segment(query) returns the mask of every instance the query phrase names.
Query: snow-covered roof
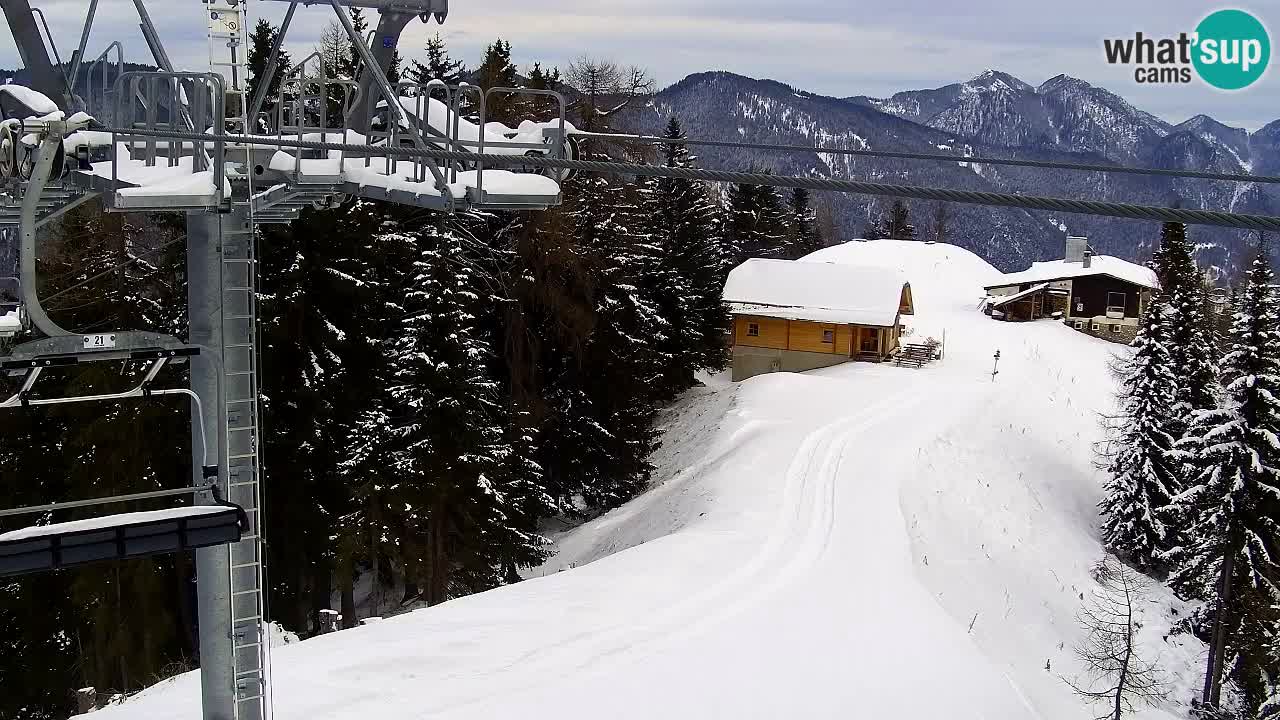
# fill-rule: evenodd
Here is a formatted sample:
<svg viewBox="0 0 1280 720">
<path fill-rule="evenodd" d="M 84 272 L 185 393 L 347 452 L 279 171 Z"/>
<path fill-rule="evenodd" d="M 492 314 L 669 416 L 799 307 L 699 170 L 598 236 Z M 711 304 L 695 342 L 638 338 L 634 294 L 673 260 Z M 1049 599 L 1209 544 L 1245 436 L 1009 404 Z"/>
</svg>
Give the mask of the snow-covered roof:
<svg viewBox="0 0 1280 720">
<path fill-rule="evenodd" d="M 911 314 L 908 282 L 900 272 L 893 269 L 821 262 L 756 259 L 748 259 L 729 274 L 722 297 L 732 313 L 846 324 L 889 326 L 894 325 L 906 300 L 906 314 Z"/>
<path fill-rule="evenodd" d="M 1048 283 L 1040 283 L 1024 291 L 992 301 L 992 307 L 999 307 L 1005 304 L 1019 300 L 1048 288 Z"/>
<path fill-rule="evenodd" d="M 1156 275 L 1151 269 L 1116 257 L 1104 255 L 1094 255 L 1088 268 L 1081 262 L 1067 262 L 1063 260 L 1040 262 L 1033 263 L 1031 268 L 1018 272 L 1005 274 L 1000 279 L 985 286 L 986 288 L 1001 287 L 1031 283 L 1038 283 L 1089 276 L 1106 275 L 1141 286 L 1156 289 L 1159 285 Z"/>
</svg>

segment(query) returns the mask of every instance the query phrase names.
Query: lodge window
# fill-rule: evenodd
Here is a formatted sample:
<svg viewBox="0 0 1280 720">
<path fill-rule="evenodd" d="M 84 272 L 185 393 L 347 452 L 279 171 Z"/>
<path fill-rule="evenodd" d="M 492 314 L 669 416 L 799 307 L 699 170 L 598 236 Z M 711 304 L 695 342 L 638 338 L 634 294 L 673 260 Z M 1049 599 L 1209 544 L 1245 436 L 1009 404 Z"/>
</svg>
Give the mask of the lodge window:
<svg viewBox="0 0 1280 720">
<path fill-rule="evenodd" d="M 1084 312 L 1084 301 L 1077 299 L 1075 306 L 1075 311 L 1080 313 Z"/>
<path fill-rule="evenodd" d="M 1108 317 L 1124 317 L 1126 304 L 1126 294 L 1118 292 L 1108 292 L 1106 313 Z"/>
<path fill-rule="evenodd" d="M 1095 323 L 1091 323 L 1091 330 L 1095 332 L 1096 332 L 1100 331 L 1101 327 L 1099 324 Z"/>
<path fill-rule="evenodd" d="M 1110 328 L 1112 333 L 1120 333 L 1122 330 L 1122 325 L 1118 324 L 1111 324 Z"/>
<path fill-rule="evenodd" d="M 753 337 L 759 337 L 759 323 L 748 323 L 747 328 L 747 335 Z"/>
<path fill-rule="evenodd" d="M 1074 321 L 1074 328 L 1077 330 L 1083 330 L 1085 325 L 1084 321 Z"/>
<path fill-rule="evenodd" d="M 822 342 L 825 344 L 834 344 L 834 330 L 823 330 L 822 337 Z"/>
</svg>

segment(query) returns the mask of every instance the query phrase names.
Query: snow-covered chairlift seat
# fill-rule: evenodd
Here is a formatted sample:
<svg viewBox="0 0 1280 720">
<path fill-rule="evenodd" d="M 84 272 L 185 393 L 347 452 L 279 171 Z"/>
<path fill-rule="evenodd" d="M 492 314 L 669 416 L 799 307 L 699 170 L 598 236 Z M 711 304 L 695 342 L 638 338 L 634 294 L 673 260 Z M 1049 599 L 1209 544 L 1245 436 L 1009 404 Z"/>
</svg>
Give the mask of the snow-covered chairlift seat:
<svg viewBox="0 0 1280 720">
<path fill-rule="evenodd" d="M 214 169 L 194 170 L 194 156 L 188 155 L 178 158 L 174 164 L 148 164 L 146 160 L 132 157 L 134 153 L 126 143 L 117 143 L 114 160 L 91 163 L 90 169 L 75 171 L 80 184 L 93 190 L 111 194 L 111 206 L 118 209 L 139 210 L 154 209 L 158 210 L 191 208 L 202 209 L 218 207 L 232 192 L 229 180 L 225 177 L 217 178 Z M 221 192 L 215 183 L 221 179 Z"/>
<path fill-rule="evenodd" d="M 56 570 L 104 561 L 164 554 L 238 542 L 247 523 L 244 510 L 234 504 L 188 506 L 161 510 L 126 513 L 24 528 L 0 534 L 0 577 Z"/>
<path fill-rule="evenodd" d="M 393 160 L 385 157 L 343 158 L 341 151 L 330 151 L 325 158 L 300 158 L 284 150 L 274 153 L 269 168 L 287 177 L 295 186 L 339 186 L 343 192 L 362 197 L 433 208 L 443 206 L 444 198 L 431 173 L 425 173 L 412 160 Z M 556 180 L 540 175 L 499 170 L 450 172 L 442 168 L 447 176 L 455 176 L 446 186 L 455 201 L 488 207 L 545 208 L 560 204 L 560 187 Z"/>
<path fill-rule="evenodd" d="M 120 73 L 115 84 L 114 126 L 122 129 L 112 133 L 109 141 L 100 134 L 85 134 L 75 142 L 86 147 L 88 158 L 105 144 L 109 160 L 92 162 L 72 175 L 78 184 L 103 195 L 109 210 L 215 210 L 228 204 L 232 190 L 226 169 L 226 144 L 221 140 L 180 140 L 163 137 L 166 132 L 214 134 L 226 126 L 223 79 L 215 73 L 160 72 L 128 72 Z"/>
</svg>

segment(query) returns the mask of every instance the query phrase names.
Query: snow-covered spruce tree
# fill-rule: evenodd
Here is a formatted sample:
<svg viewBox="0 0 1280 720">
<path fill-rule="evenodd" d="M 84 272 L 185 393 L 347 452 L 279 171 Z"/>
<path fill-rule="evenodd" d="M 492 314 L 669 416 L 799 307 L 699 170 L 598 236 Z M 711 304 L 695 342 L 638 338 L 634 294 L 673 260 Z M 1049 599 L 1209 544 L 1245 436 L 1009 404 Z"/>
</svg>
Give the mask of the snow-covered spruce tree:
<svg viewBox="0 0 1280 720">
<path fill-rule="evenodd" d="M 304 210 L 301 217 L 289 226 L 263 230 L 261 246 L 262 408 L 265 425 L 273 430 L 263 436 L 264 463 L 273 470 L 271 482 L 264 485 L 266 523 L 292 529 L 267 546 L 275 568 L 289 568 L 292 576 L 270 588 L 284 625 L 306 632 L 317 625 L 316 612 L 329 606 L 335 548 L 332 527 L 338 514 L 348 511 L 350 495 L 339 479 L 345 438 L 368 395 L 376 351 L 368 344 L 367 302 L 375 257 L 369 242 L 383 221 L 377 204 L 358 201 L 334 210 Z"/>
<path fill-rule="evenodd" d="M 889 212 L 882 218 L 879 230 L 879 235 L 884 238 L 904 240 L 916 240 L 914 225 L 909 223 L 909 211 L 905 203 L 900 200 L 894 200 Z"/>
<path fill-rule="evenodd" d="M 1151 266 L 1156 273 L 1163 293 L 1168 297 L 1172 297 L 1180 291 L 1191 286 L 1197 279 L 1196 265 L 1187 238 L 1185 224 L 1176 222 L 1165 222 L 1162 227 L 1159 247 L 1153 252 Z"/>
<path fill-rule="evenodd" d="M 455 85 L 461 80 L 465 70 L 462 61 L 454 60 L 449 54 L 445 43 L 438 31 L 433 37 L 428 39 L 426 46 L 426 63 L 414 59 L 409 69 L 409 75 L 414 83 L 424 84 L 434 79 L 438 79 L 450 85 Z"/>
<path fill-rule="evenodd" d="M 1140 569 L 1149 570 L 1158 564 L 1156 555 L 1167 547 L 1168 533 L 1159 512 L 1168 504 L 1180 485 L 1177 465 L 1167 456 L 1175 440 L 1170 433 L 1176 384 L 1168 350 L 1167 307 L 1159 295 L 1148 309 L 1133 345 L 1135 353 L 1125 366 L 1126 375 L 1122 381 L 1119 403 L 1117 448 L 1108 469 L 1111 476 L 1105 486 L 1106 495 L 1100 505 L 1103 517 L 1102 536 L 1107 549 Z"/>
<path fill-rule="evenodd" d="M 645 281 L 657 271 L 658 253 L 648 234 L 632 188 L 612 177 L 582 174 L 565 183 L 565 207 L 548 215 L 531 239 L 538 249 L 526 254 L 536 276 L 547 279 L 540 287 L 530 287 L 533 314 L 546 334 L 539 360 L 541 415 L 538 458 L 553 494 L 568 510 L 587 513 L 612 507 L 632 497 L 648 480 L 651 468 L 647 460 L 654 441 L 652 422 L 655 401 L 663 394 L 661 379 L 672 358 L 665 348 L 668 323 L 661 315 Z"/>
<path fill-rule="evenodd" d="M 388 394 L 392 401 L 393 471 L 401 477 L 393 497 L 405 507 L 406 546 L 400 550 L 417 570 L 415 579 L 429 605 L 442 602 L 458 591 L 471 591 L 499 584 L 516 557 L 529 564 L 541 556 L 543 542 L 534 532 L 538 518 L 552 513 L 553 503 L 536 480 L 536 466 L 528 459 L 529 445 L 513 427 L 509 405 L 493 375 L 493 340 L 483 329 L 482 317 L 496 306 L 467 255 L 457 228 L 419 230 L 420 257 L 413 263 L 413 279 L 405 296 L 406 312 L 400 336 L 394 344 Z M 459 579 L 462 568 L 471 576 Z"/>
<path fill-rule="evenodd" d="M 662 372 L 664 394 L 672 395 L 692 386 L 694 373 L 702 369 L 722 369 L 727 361 L 723 335 L 729 321 L 721 299 L 723 261 L 714 226 L 715 209 L 703 184 L 697 181 L 675 178 L 662 178 L 644 183 L 642 211 L 657 250 L 657 263 L 642 279 L 643 285 L 653 297 L 656 310 L 668 323 L 662 354 L 671 359 Z M 663 163 L 670 167 L 691 167 L 695 160 L 684 144 L 667 144 Z M 675 139 L 684 137 L 677 117 L 671 116 L 664 136 Z"/>
<path fill-rule="evenodd" d="M 1207 311 L 1207 291 L 1202 277 L 1198 274 L 1183 223 L 1166 223 L 1162 228 L 1160 246 L 1153 256 L 1152 266 L 1161 284 L 1160 295 L 1166 304 L 1166 345 L 1175 382 L 1171 419 L 1168 429 L 1176 441 L 1186 436 L 1195 412 L 1217 408 L 1221 401 L 1221 388 L 1217 360 L 1221 355 L 1215 326 Z M 1180 516 L 1181 508 L 1171 505 L 1161 510 L 1161 516 L 1169 533 L 1168 541 L 1171 547 L 1186 541 L 1179 536 L 1189 528 L 1188 518 Z M 1186 484 L 1180 470 L 1170 490 L 1172 495 L 1180 494 Z"/>
<path fill-rule="evenodd" d="M 361 200 L 349 208 L 350 214 L 367 216 L 361 225 L 372 231 L 358 249 L 363 292 L 350 298 L 363 324 L 347 351 L 360 376 L 351 380 L 358 390 L 346 396 L 352 406 L 343 425 L 343 441 L 338 463 L 338 478 L 349 500 L 337 511 L 334 581 L 342 600 L 343 625 L 350 628 L 356 621 L 353 590 L 357 574 L 365 573 L 370 577 L 375 605 L 397 578 L 412 575 L 411 560 L 401 553 L 407 531 L 403 504 L 393 499 L 405 478 L 391 471 L 392 405 L 388 392 L 394 350 L 405 314 L 404 296 L 411 280 L 413 263 L 420 256 L 416 234 L 398 231 L 404 223 L 397 208 Z M 416 596 L 418 591 L 408 581 L 405 595 Z"/>
<path fill-rule="evenodd" d="M 803 188 L 794 188 L 791 193 L 789 202 L 787 259 L 799 259 L 824 247 L 823 239 L 819 233 L 809 191 Z"/>
<path fill-rule="evenodd" d="M 1254 643 L 1269 642 L 1258 629 L 1275 630 L 1275 606 L 1280 603 L 1280 439 L 1280 301 L 1273 285 L 1274 275 L 1263 253 L 1252 265 L 1230 334 L 1231 349 L 1221 362 L 1227 391 L 1224 407 L 1197 412 L 1185 437 L 1177 443 L 1174 455 L 1188 470 L 1189 488 L 1174 499 L 1173 505 L 1179 517 L 1186 518 L 1189 526 L 1180 543 L 1165 555 L 1175 565 L 1170 584 L 1183 596 L 1210 601 L 1209 659 L 1203 700 L 1209 706 L 1218 707 L 1223 674 L 1241 686 L 1246 697 L 1258 698 L 1250 689 L 1260 673 Z"/>
<path fill-rule="evenodd" d="M 775 188 L 770 186 L 739 184 L 729 187 L 724 225 L 726 250 L 732 255 L 734 266 L 749 258 L 784 258 L 787 254 L 787 215 Z"/>
</svg>

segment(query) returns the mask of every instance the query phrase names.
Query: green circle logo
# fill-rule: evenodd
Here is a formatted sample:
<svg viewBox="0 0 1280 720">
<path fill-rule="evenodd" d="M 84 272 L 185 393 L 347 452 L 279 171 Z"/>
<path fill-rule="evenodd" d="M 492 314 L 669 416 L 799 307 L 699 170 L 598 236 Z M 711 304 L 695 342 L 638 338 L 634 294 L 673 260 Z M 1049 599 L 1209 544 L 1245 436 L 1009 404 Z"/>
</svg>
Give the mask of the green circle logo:
<svg viewBox="0 0 1280 720">
<path fill-rule="evenodd" d="M 1200 77 L 1211 86 L 1225 90 L 1238 90 L 1249 86 L 1263 75 L 1270 58 L 1270 41 L 1266 29 L 1258 19 L 1245 11 L 1233 9 L 1215 11 L 1203 19 L 1197 27 L 1192 61 Z"/>
</svg>

